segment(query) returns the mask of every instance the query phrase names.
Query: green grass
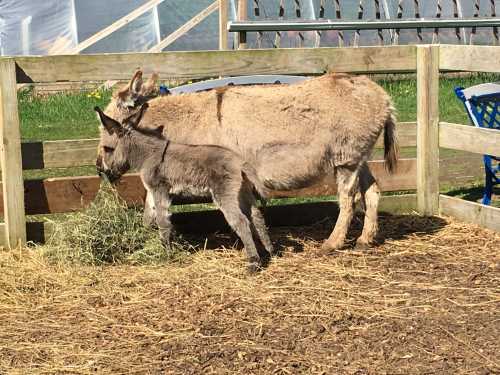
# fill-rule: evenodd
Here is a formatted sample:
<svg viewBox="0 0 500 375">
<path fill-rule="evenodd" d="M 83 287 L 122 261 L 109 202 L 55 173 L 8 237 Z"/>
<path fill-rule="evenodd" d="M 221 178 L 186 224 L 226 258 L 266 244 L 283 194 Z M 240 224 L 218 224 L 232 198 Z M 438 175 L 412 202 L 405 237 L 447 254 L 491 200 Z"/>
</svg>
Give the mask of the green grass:
<svg viewBox="0 0 500 375">
<path fill-rule="evenodd" d="M 98 122 L 93 108 L 97 105 L 103 107 L 109 102 L 111 95 L 111 91 L 100 91 L 92 93 L 62 94 L 51 95 L 46 97 L 40 97 L 34 96 L 30 90 L 24 90 L 19 93 L 19 104 L 20 110 L 21 132 L 22 139 L 26 141 L 31 140 L 53 140 L 70 139 L 93 138 L 98 137 Z"/>
</svg>

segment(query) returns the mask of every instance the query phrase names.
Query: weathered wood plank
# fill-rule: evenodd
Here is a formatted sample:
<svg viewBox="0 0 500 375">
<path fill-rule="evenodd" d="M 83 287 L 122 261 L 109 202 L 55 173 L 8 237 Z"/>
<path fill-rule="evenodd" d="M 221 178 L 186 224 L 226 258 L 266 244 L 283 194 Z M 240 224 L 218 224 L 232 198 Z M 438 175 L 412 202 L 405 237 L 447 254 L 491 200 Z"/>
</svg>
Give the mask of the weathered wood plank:
<svg viewBox="0 0 500 375">
<path fill-rule="evenodd" d="M 438 140 L 439 108 L 438 102 L 439 92 L 439 46 L 418 46 L 417 49 L 417 189 L 418 209 L 420 214 L 428 216 L 434 215 L 438 213 L 439 187 L 439 144 Z"/>
<path fill-rule="evenodd" d="M 98 139 L 84 139 L 80 140 L 49 141 L 22 143 L 22 155 L 23 169 L 27 170 L 32 169 L 55 168 L 89 165 L 94 165 L 97 154 Z"/>
<path fill-rule="evenodd" d="M 459 150 L 476 153 L 489 155 L 500 156 L 500 131 L 491 129 L 486 129 L 478 128 L 473 126 L 449 123 L 444 122 L 440 122 L 439 127 L 439 143 L 440 147 Z"/>
<path fill-rule="evenodd" d="M 210 51 L 114 54 L 16 57 L 18 83 L 102 80 L 128 80 L 137 68 L 141 67 L 145 73 L 158 72 L 160 76 L 179 79 L 260 74 L 321 74 L 329 71 L 344 72 L 376 72 L 380 73 L 387 72 L 416 71 L 416 46 L 389 46 L 387 47 L 337 48 L 319 48 L 243 50 L 237 51 Z"/>
<path fill-rule="evenodd" d="M 227 23 L 229 18 L 228 15 L 228 0 L 218 0 L 219 4 L 219 50 L 228 50 L 228 44 L 229 34 L 227 28 Z"/>
<path fill-rule="evenodd" d="M 440 61 L 439 66 L 441 70 L 460 71 L 483 72 L 489 72 L 496 73 L 500 72 L 500 46 L 482 46 L 460 45 L 440 45 Z"/>
<path fill-rule="evenodd" d="M 95 197 L 100 185 L 100 180 L 98 176 L 87 176 L 83 177 L 71 177 L 53 178 L 42 180 L 26 180 L 24 188 L 27 214 L 35 214 L 67 212 L 81 209 L 90 203 Z M 390 175 L 386 172 L 382 161 L 375 161 L 369 162 L 369 166 L 383 191 L 411 190 L 416 188 L 416 159 L 400 159 L 398 167 L 398 173 Z M 334 176 L 328 176 L 317 184 L 305 189 L 290 191 L 275 191 L 270 195 L 275 198 L 288 197 L 304 197 L 333 195 L 336 193 Z M 131 204 L 142 204 L 145 197 L 145 191 L 137 174 L 130 174 L 123 177 L 118 185 L 118 191 L 125 200 Z M 196 203 L 207 202 L 207 200 L 201 199 L 194 200 L 176 199 L 173 203 Z"/>
<path fill-rule="evenodd" d="M 338 205 L 336 201 L 327 202 L 307 203 L 265 207 L 264 212 L 266 222 L 270 227 L 310 225 L 327 218 L 337 219 L 338 213 Z M 220 211 L 216 210 L 205 210 L 207 211 L 186 212 L 174 213 L 172 216 L 172 221 L 176 227 L 176 231 L 183 233 L 192 233 L 201 234 L 212 233 L 218 231 L 231 231 Z M 416 197 L 413 193 L 404 195 L 392 196 L 382 196 L 380 202 L 380 211 L 395 214 L 403 214 L 413 212 L 416 208 Z M 53 224 L 48 222 L 31 222 L 27 224 L 28 240 L 38 242 L 43 242 L 48 239 L 53 232 Z"/>
<path fill-rule="evenodd" d="M 21 154 L 20 129 L 18 110 L 17 91 L 14 59 L 0 59 L 0 155 L 2 170 L 2 201 L 4 209 L 5 233 L 7 248 L 13 248 L 26 242 L 26 233 Z"/>
<path fill-rule="evenodd" d="M 76 47 L 72 49 L 70 53 L 75 54 L 79 53 L 94 44 L 101 40 L 115 31 L 126 25 L 161 3 L 165 0 L 151 0 L 136 9 L 126 15 L 105 28 L 96 33 L 77 45 Z"/>
<path fill-rule="evenodd" d="M 462 221 L 479 225 L 479 226 L 493 230 L 500 233 L 500 208 L 490 206 L 486 206 L 475 202 L 468 201 L 458 198 L 444 195 L 440 195 L 439 203 L 440 209 L 440 214 L 450 216 Z"/>
<path fill-rule="evenodd" d="M 82 139 L 80 140 L 67 140 L 55 141 L 33 142 L 26 142 L 21 144 L 23 168 L 25 170 L 34 169 L 53 168 L 94 165 L 97 154 L 98 139 Z M 404 122 L 397 125 L 398 138 L 400 147 L 412 147 L 416 146 L 416 122 Z M 383 148 L 383 137 L 380 137 L 376 144 L 375 148 Z"/>
<path fill-rule="evenodd" d="M 247 0 L 238 0 L 237 16 L 237 20 L 239 21 L 243 21 L 248 19 L 248 4 Z M 247 48 L 247 33 L 243 31 L 238 33 L 238 48 L 239 50 L 243 50 Z"/>
</svg>

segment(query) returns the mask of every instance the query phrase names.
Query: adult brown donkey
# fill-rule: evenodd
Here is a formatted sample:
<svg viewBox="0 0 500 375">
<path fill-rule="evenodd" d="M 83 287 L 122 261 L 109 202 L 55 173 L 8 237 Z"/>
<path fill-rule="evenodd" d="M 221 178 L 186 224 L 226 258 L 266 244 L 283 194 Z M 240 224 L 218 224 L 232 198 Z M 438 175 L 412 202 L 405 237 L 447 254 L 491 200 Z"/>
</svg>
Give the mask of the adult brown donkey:
<svg viewBox="0 0 500 375">
<path fill-rule="evenodd" d="M 126 87 L 115 95 L 105 111 L 110 117 L 121 121 L 137 111 L 143 102 L 148 101 L 149 108 L 142 121 L 142 127 L 164 126 L 164 135 L 176 143 L 220 145 L 231 149 L 254 167 L 260 179 L 268 189 L 289 190 L 307 187 L 319 181 L 327 174 L 335 174 L 340 211 L 334 230 L 322 246 L 325 251 L 343 248 L 349 225 L 353 217 L 355 200 L 360 197 L 365 209 L 365 219 L 362 234 L 357 240 L 357 246 L 364 247 L 373 245 L 377 231 L 377 212 L 380 192 L 376 182 L 366 165 L 377 140 L 383 129 L 386 167 L 391 172 L 395 170 L 397 159 L 397 147 L 394 111 L 390 97 L 381 87 L 365 76 L 353 76 L 342 74 L 330 74 L 289 85 L 243 86 L 233 86 L 215 90 L 184 95 L 155 97 L 157 75 L 153 75 L 145 84 L 142 80 L 142 72 L 138 71 Z M 99 170 L 102 151 L 100 146 L 97 166 Z"/>
</svg>

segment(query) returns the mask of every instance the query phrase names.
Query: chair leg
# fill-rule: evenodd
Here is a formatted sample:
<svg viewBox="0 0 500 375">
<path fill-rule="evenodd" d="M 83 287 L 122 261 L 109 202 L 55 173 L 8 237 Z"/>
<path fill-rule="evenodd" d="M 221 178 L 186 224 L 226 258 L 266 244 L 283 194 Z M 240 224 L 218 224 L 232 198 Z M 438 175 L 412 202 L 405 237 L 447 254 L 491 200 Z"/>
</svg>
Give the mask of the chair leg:
<svg viewBox="0 0 500 375">
<path fill-rule="evenodd" d="M 493 188 L 493 184 L 494 176 L 491 169 L 491 157 L 487 155 L 484 155 L 485 178 L 485 188 L 483 197 L 482 202 L 482 204 L 486 205 L 490 205 Z"/>
</svg>

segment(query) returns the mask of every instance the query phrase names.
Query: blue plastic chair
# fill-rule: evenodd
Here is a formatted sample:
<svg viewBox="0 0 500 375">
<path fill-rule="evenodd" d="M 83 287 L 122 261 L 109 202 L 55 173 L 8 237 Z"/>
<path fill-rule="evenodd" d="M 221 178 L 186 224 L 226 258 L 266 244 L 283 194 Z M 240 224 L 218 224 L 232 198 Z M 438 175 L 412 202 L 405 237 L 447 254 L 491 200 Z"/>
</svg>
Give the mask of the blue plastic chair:
<svg viewBox="0 0 500 375">
<path fill-rule="evenodd" d="M 500 84 L 494 83 L 486 83 L 470 87 L 466 89 L 459 87 L 455 88 L 455 92 L 457 96 L 463 103 L 472 122 L 476 127 L 500 130 Z M 482 203 L 488 206 L 491 202 L 491 198 L 494 186 L 500 183 L 500 158 L 497 156 L 487 155 L 483 155 L 485 174 L 485 188 Z"/>
</svg>

